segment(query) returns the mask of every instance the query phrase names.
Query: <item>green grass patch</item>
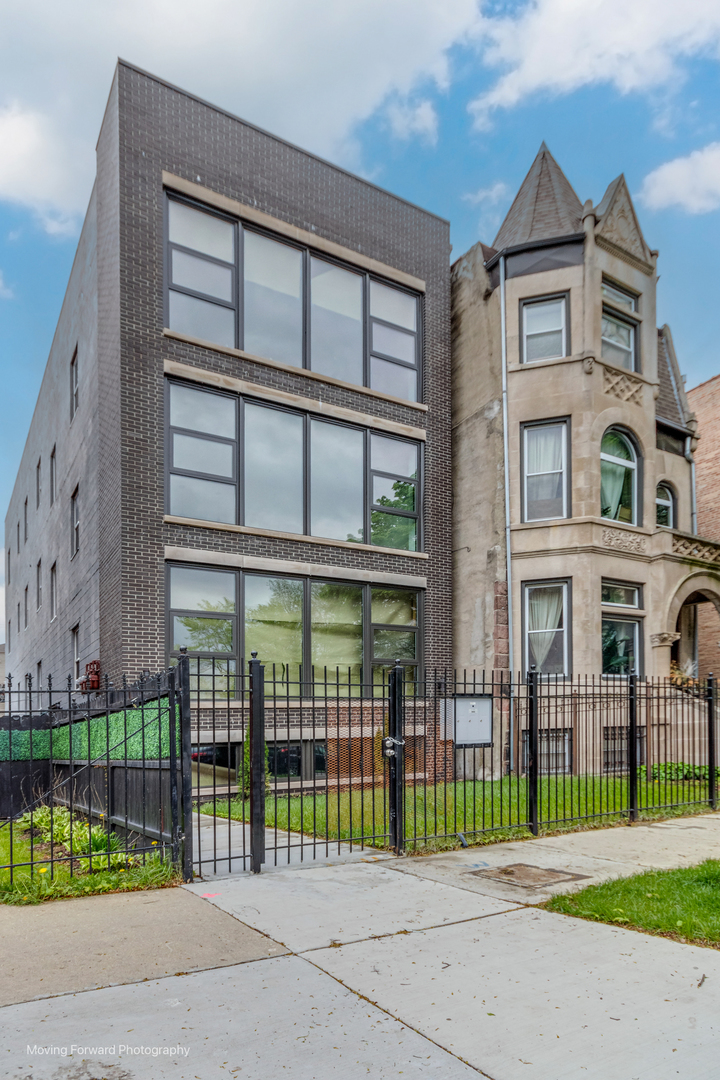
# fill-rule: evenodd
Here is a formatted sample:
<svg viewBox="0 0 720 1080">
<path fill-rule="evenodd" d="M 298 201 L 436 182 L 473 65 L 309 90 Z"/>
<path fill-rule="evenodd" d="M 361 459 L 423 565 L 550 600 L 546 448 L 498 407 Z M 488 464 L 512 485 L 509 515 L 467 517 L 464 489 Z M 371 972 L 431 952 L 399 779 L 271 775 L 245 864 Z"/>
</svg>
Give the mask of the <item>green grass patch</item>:
<svg viewBox="0 0 720 1080">
<path fill-rule="evenodd" d="M 630 877 L 589 886 L 576 893 L 555 896 L 543 905 L 547 910 L 671 937 L 684 942 L 720 947 L 720 860 L 707 860 L 698 866 L 672 870 L 650 871 Z"/>
<path fill-rule="evenodd" d="M 424 849 L 458 845 L 457 834 L 462 832 L 469 842 L 484 842 L 490 832 L 493 838 L 516 838 L 527 835 L 527 781 L 523 778 L 508 777 L 492 782 L 462 782 L 405 788 L 405 834 L 407 843 Z M 324 838 L 344 840 L 376 836 L 388 832 L 387 791 L 380 787 L 359 792 L 318 792 L 300 796 L 268 795 L 266 802 L 266 827 Z M 539 784 L 540 819 L 544 830 L 560 830 L 594 823 L 607 824 L 627 819 L 628 789 L 627 777 L 544 777 Z M 640 817 L 648 818 L 708 808 L 702 804 L 706 796 L 706 784 L 696 781 L 639 784 Z M 240 821 L 249 821 L 249 801 L 238 796 L 199 803 L 199 812 Z M 376 843 L 384 843 L 380 835 Z"/>
</svg>

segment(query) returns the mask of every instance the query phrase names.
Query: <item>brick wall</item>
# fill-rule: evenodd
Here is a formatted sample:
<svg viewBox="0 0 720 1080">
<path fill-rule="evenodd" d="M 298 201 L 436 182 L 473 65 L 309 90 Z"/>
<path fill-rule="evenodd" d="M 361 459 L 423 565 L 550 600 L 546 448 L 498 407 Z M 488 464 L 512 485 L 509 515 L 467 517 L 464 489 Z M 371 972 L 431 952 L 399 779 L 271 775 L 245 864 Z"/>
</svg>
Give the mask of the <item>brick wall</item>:
<svg viewBox="0 0 720 1080">
<path fill-rule="evenodd" d="M 720 542 L 720 374 L 687 392 L 688 402 L 698 421 L 700 438 L 695 452 L 696 470 L 697 532 L 700 536 Z M 698 663 L 700 677 L 706 676 L 710 671 L 720 676 L 720 616 L 712 603 L 698 604 Z"/>
<path fill-rule="evenodd" d="M 425 610 L 425 657 L 430 666 L 445 666 L 451 661 L 450 526 L 451 498 L 450 451 L 449 229 L 444 221 L 137 70 L 120 63 L 117 73 L 117 112 L 119 223 L 120 341 L 119 380 L 108 382 L 107 411 L 121 418 L 121 460 L 111 464 L 119 486 L 118 502 L 108 495 L 105 507 L 112 547 L 109 558 L 121 560 L 122 631 L 108 625 L 103 642 L 106 669 L 135 672 L 165 664 L 163 546 L 169 544 L 428 576 Z M 425 529 L 428 562 L 383 554 L 163 524 L 163 359 L 179 361 L 375 415 L 427 427 L 425 467 Z M 163 169 L 427 281 L 424 306 L 425 400 L 430 407 L 427 414 L 307 377 L 163 337 Z M 117 596 L 118 576 L 112 564 L 104 588 L 107 598 Z M 107 170 L 114 170 L 107 133 Z"/>
</svg>

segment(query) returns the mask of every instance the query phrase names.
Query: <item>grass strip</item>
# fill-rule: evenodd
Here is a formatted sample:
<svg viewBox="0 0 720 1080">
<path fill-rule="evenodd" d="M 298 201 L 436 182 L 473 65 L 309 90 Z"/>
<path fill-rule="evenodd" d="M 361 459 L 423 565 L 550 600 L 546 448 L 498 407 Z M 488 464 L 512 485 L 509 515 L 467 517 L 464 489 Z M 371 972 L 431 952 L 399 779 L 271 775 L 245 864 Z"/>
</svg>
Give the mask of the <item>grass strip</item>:
<svg viewBox="0 0 720 1080">
<path fill-rule="evenodd" d="M 457 833 L 463 833 L 469 843 L 484 843 L 489 833 L 511 839 L 527 833 L 527 783 L 524 778 L 506 777 L 501 780 L 481 783 L 471 781 L 406 787 L 405 801 L 405 842 L 428 851 L 428 844 L 457 846 Z M 301 795 L 268 794 L 266 801 L 266 827 L 335 840 L 377 837 L 377 845 L 383 845 L 381 834 L 388 832 L 387 791 L 380 786 L 352 792 L 320 791 Z M 544 831 L 612 824 L 627 819 L 628 778 L 578 776 L 543 778 L 539 785 L 540 820 Z M 678 781 L 659 784 L 642 784 L 639 793 L 640 817 L 646 819 L 707 811 L 705 783 L 693 781 Z M 197 808 L 202 813 L 244 822 L 249 820 L 249 800 L 238 797 L 201 800 Z"/>
<path fill-rule="evenodd" d="M 158 856 L 153 856 L 146 861 L 145 865 L 122 870 L 101 871 L 91 874 L 82 874 L 74 876 L 58 875 L 51 880 L 49 874 L 41 875 L 37 872 L 31 877 L 29 873 L 16 872 L 12 885 L 8 882 L 0 883 L 0 903 L 19 905 L 35 904 L 54 899 L 168 887 L 179 884 L 182 879 L 178 870 L 169 862 Z"/>
<path fill-rule="evenodd" d="M 586 887 L 579 892 L 554 896 L 542 906 L 548 910 L 585 919 L 617 925 L 667 937 L 683 942 L 720 948 L 720 860 L 709 859 L 696 866 L 672 870 L 649 871 L 636 875 Z"/>
</svg>

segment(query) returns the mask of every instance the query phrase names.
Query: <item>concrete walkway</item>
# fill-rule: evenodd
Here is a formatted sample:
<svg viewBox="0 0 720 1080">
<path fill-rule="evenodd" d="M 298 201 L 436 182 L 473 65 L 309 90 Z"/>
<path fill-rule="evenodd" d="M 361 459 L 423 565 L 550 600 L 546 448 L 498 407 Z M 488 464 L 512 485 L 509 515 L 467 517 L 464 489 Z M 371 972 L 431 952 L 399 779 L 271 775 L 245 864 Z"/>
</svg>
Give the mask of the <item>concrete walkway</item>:
<svg viewBox="0 0 720 1080">
<path fill-rule="evenodd" d="M 471 849 L 422 858 L 380 859 L 277 869 L 259 876 L 241 875 L 195 883 L 183 889 L 55 903 L 32 909 L 0 908 L 3 937 L 3 1001 L 39 997 L 3 1008 L 0 1075 L 25 1080 L 193 1080 L 227 1076 L 247 1080 L 428 1076 L 451 1080 L 481 1075 L 497 1080 L 671 1080 L 717 1080 L 720 1055 L 720 952 L 549 913 L 533 907 L 544 895 L 648 868 L 690 865 L 720 853 L 720 814 Z M 527 885 L 539 870 L 521 871 L 518 864 L 582 877 L 550 885 Z M 78 993 L 82 986 L 100 986 L 104 980 L 124 984 Z"/>
</svg>

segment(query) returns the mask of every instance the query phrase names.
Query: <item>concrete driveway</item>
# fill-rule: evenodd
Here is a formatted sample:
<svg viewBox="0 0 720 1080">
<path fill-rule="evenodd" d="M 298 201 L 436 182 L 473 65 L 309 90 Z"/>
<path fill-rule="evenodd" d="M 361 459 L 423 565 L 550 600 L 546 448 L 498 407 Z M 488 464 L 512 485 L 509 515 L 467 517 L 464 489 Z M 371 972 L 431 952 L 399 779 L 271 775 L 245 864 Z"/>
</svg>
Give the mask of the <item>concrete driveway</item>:
<svg viewBox="0 0 720 1080">
<path fill-rule="evenodd" d="M 671 1080 L 717 1080 L 720 1055 L 720 952 L 545 912 L 532 905 L 551 892 L 653 867 L 690 865 L 720 852 L 720 816 L 706 815 L 666 823 L 581 833 L 430 856 L 275 869 L 259 876 L 235 875 L 143 897 L 123 910 L 116 896 L 55 903 L 32 909 L 0 909 L 10 1001 L 38 997 L 2 1008 L 2 1075 L 23 1080 L 148 1080 L 230 1077 L 251 1080 L 424 1076 L 453 1079 L 481 1075 L 497 1080 Z M 539 871 L 576 875 L 557 884 L 527 884 Z M 103 979 L 124 984 L 79 992 L 83 986 L 101 986 Z M 185 967 L 161 978 L 182 956 Z M 60 958 L 50 961 L 54 941 Z"/>
</svg>

